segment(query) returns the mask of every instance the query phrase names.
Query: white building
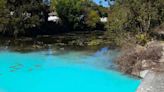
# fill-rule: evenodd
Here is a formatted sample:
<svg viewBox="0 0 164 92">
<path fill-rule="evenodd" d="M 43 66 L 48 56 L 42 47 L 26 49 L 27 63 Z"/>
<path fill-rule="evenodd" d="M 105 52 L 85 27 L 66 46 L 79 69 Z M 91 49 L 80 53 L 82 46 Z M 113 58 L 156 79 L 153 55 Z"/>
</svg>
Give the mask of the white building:
<svg viewBox="0 0 164 92">
<path fill-rule="evenodd" d="M 49 15 L 48 20 L 49 21 L 58 23 L 60 20 L 60 18 L 58 17 L 56 12 L 52 12 L 47 15 Z"/>
<path fill-rule="evenodd" d="M 101 17 L 100 20 L 100 22 L 106 23 L 108 20 L 108 18 L 106 17 Z"/>
</svg>

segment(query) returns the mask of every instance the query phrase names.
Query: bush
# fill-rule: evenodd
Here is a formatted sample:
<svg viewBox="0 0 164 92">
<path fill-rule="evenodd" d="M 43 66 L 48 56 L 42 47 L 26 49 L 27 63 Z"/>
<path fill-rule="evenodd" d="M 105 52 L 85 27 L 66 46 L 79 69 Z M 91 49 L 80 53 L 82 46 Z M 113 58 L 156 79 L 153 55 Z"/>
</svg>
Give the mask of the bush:
<svg viewBox="0 0 164 92">
<path fill-rule="evenodd" d="M 144 46 L 146 43 L 150 41 L 150 36 L 147 34 L 137 34 L 136 37 L 136 42 L 139 44 Z"/>
<path fill-rule="evenodd" d="M 100 17 L 96 11 L 92 10 L 88 12 L 90 13 L 87 14 L 86 20 L 85 18 L 86 24 L 89 26 L 87 27 L 96 28 L 96 24 L 101 21 L 99 21 L 100 19 Z"/>
</svg>

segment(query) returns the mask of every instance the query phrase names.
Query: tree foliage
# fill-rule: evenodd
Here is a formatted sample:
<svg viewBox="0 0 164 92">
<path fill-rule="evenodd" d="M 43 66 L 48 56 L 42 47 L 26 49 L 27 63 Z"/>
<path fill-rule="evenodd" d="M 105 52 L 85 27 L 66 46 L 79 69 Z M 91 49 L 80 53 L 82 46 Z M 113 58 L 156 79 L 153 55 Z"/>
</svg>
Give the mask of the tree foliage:
<svg viewBox="0 0 164 92">
<path fill-rule="evenodd" d="M 40 23 L 44 21 L 43 10 L 44 10 L 44 6 L 42 0 L 22 0 L 24 1 L 16 0 L 0 0 L 0 9 L 4 9 L 1 11 L 0 12 L 0 18 L 1 20 L 0 25 L 3 25 L 3 27 L 1 27 L 1 32 L 6 34 L 6 33 L 8 34 L 17 36 L 19 32 L 20 33 L 24 33 L 26 29 L 27 30 L 33 28 L 34 28 L 40 25 Z"/>
<path fill-rule="evenodd" d="M 59 16 L 64 24 L 64 25 L 68 25 L 66 26 L 71 28 L 69 29 L 76 29 L 78 26 L 81 20 L 82 14 L 82 1 L 78 0 L 56 0 L 56 3 L 57 1 L 55 8 L 56 6 L 56 10 Z"/>
<path fill-rule="evenodd" d="M 7 14 L 8 12 L 6 8 L 6 0 L 0 0 L 0 31 L 1 33 L 3 29 L 5 32 L 5 27 L 7 23 L 8 25 L 8 19 L 5 17 L 9 16 Z"/>
<path fill-rule="evenodd" d="M 86 18 L 86 23 L 89 27 L 94 28 L 95 28 L 97 23 L 99 22 L 100 18 L 100 17 L 96 11 L 93 10 L 89 11 L 89 12 Z"/>
<path fill-rule="evenodd" d="M 97 23 L 99 22 L 100 18 L 100 17 L 102 13 L 101 13 L 104 8 L 99 8 L 99 6 L 95 4 L 95 3 L 90 0 L 53 0 L 52 2 L 52 6 L 50 7 L 54 7 L 54 8 L 56 11 L 58 15 L 61 19 L 63 24 L 64 25 L 71 30 L 79 30 L 84 29 L 89 27 L 90 28 L 95 28 Z"/>
<path fill-rule="evenodd" d="M 124 36 L 123 38 L 127 38 L 127 36 L 129 36 L 130 33 L 134 38 L 136 34 L 137 35 L 143 35 L 148 36 L 151 31 L 154 27 L 159 26 L 164 20 L 163 21 L 164 14 L 163 16 L 164 11 L 162 7 L 164 7 L 164 0 L 116 0 L 114 5 L 110 7 L 110 11 L 109 15 L 107 29 L 108 27 L 108 33 L 110 37 L 114 36 L 113 37 L 112 39 L 116 39 L 119 37 Z M 122 38 L 121 39 L 118 40 L 122 40 Z M 137 36 L 135 37 L 139 37 Z"/>
</svg>

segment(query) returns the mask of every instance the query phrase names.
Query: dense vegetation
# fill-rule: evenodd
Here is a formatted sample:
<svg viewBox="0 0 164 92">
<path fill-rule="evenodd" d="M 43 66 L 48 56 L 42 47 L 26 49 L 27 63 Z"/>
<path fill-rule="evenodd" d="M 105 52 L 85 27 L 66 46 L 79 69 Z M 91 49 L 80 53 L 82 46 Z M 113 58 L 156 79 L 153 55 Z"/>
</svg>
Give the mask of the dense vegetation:
<svg viewBox="0 0 164 92">
<path fill-rule="evenodd" d="M 164 68 L 163 67 L 163 62 L 159 61 L 162 59 L 163 55 L 163 43 L 159 41 L 155 41 L 158 36 L 163 35 L 164 35 L 162 32 L 164 31 L 164 0 L 116 0 L 114 5 L 110 7 L 110 10 L 107 27 L 107 34 L 109 38 L 115 45 L 123 47 L 123 52 L 116 61 L 120 70 L 126 73 L 133 75 L 138 76 L 143 78 L 147 72 L 147 71 L 151 70 L 160 72 L 159 71 Z M 153 35 L 157 33 L 157 34 L 160 33 L 160 35 Z"/>
<path fill-rule="evenodd" d="M 52 7 L 56 7 L 54 8 L 58 15 L 61 19 L 63 24 L 63 26 L 68 26 L 66 27 L 70 29 L 71 30 L 82 30 L 86 29 L 91 28 L 90 30 L 96 28 L 98 23 L 100 23 L 100 18 L 102 15 L 103 10 L 108 10 L 104 8 L 97 5 L 90 0 L 52 0 Z"/>
<path fill-rule="evenodd" d="M 73 31 L 77 31 L 106 30 L 106 35 L 112 43 L 119 46 L 128 42 L 134 44 L 132 43 L 144 45 L 148 41 L 153 38 L 151 34 L 155 28 L 162 25 L 164 21 L 164 0 L 103 0 L 109 3 L 109 7 L 103 7 L 100 1 L 100 5 L 95 4 L 92 0 L 51 0 L 50 4 L 48 3 L 44 3 L 48 0 L 41 1 L 43 0 L 22 0 L 24 1 L 16 0 L 0 0 L 0 31 L 1 35 L 5 35 L 14 36 L 27 34 L 30 32 L 37 35 L 37 29 L 44 30 L 44 26 L 49 28 L 53 26 L 54 30 L 53 31 L 60 31 L 59 29 L 63 27 L 66 32 Z M 55 11 L 62 21 L 58 24 L 50 25 L 47 21 L 48 15 L 51 11 Z M 108 22 L 104 23 L 100 22 L 100 17 L 108 17 Z M 48 30 L 44 32 L 49 32 Z M 54 28 L 58 28 L 57 30 Z M 104 27 L 105 24 L 105 29 Z"/>
<path fill-rule="evenodd" d="M 9 35 L 13 36 L 11 35 L 17 36 L 19 32 L 20 33 L 24 33 L 26 29 L 27 30 L 34 28 L 38 26 L 43 22 L 45 21 L 44 18 L 44 6 L 42 2 L 42 0 L 22 0 L 24 1 L 16 0 L 0 0 L 0 10 L 1 8 L 0 17 L 0 31 L 4 36 L 5 34 Z"/>
<path fill-rule="evenodd" d="M 164 0 L 115 0 L 115 4 L 114 5 L 110 7 L 110 10 L 109 15 L 107 29 L 108 27 L 108 34 L 113 41 L 114 43 L 118 44 L 118 45 L 127 43 L 128 42 L 138 43 L 143 45 L 151 38 L 150 35 L 155 27 L 159 26 L 160 25 L 164 22 Z M 126 42 L 123 42 L 124 41 Z"/>
<path fill-rule="evenodd" d="M 16 37 L 17 35 L 28 34 L 28 31 L 33 31 L 33 33 L 36 33 L 36 29 L 47 27 L 51 27 L 44 24 L 49 24 L 47 23 L 48 13 L 50 13 L 52 11 L 58 12 L 57 13 L 61 20 L 61 24 L 55 24 L 55 26 L 64 26 L 60 28 L 65 28 L 65 31 L 69 31 L 80 30 L 80 31 L 85 30 L 92 30 L 96 28 L 98 23 L 101 27 L 102 30 L 103 28 L 103 24 L 100 25 L 100 22 L 99 22 L 101 14 L 102 14 L 101 10 L 105 11 L 105 8 L 101 7 L 100 7 L 91 1 L 89 0 L 51 0 L 51 1 L 50 5 L 42 0 L 22 0 L 24 1 L 16 0 L 0 0 L 0 33 L 3 35 L 15 36 Z M 55 29 L 54 27 L 54 31 L 56 31 Z"/>
</svg>

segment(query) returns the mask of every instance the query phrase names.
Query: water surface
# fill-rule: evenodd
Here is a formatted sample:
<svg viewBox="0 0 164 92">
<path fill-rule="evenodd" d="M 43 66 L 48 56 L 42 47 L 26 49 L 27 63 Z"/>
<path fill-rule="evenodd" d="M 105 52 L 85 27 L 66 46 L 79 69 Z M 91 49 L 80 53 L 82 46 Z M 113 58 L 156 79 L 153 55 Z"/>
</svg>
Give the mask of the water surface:
<svg viewBox="0 0 164 92">
<path fill-rule="evenodd" d="M 1 51 L 0 54 L 0 92 L 135 92 L 140 82 L 140 80 L 121 74 L 121 73 L 111 69 L 107 69 L 112 66 L 113 66 L 112 59 L 118 54 L 114 51 L 107 51 L 106 49 L 102 49 L 102 51 L 95 52 L 81 51 L 69 51 L 61 53 L 59 52 L 61 51 L 55 51 L 51 50 L 35 52 L 26 53 L 22 53 L 9 51 Z"/>
</svg>

